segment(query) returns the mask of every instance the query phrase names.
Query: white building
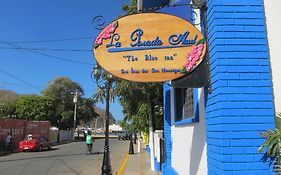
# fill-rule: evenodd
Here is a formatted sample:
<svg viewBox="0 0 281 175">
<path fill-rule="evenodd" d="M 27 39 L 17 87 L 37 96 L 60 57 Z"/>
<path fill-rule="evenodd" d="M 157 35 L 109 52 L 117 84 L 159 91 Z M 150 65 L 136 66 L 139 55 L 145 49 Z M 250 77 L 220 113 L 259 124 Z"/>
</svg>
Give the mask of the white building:
<svg viewBox="0 0 281 175">
<path fill-rule="evenodd" d="M 113 124 L 111 125 L 109 125 L 109 131 L 112 131 L 110 132 L 115 131 L 122 131 L 123 130 L 122 127 L 118 126 L 120 125 Z"/>
</svg>

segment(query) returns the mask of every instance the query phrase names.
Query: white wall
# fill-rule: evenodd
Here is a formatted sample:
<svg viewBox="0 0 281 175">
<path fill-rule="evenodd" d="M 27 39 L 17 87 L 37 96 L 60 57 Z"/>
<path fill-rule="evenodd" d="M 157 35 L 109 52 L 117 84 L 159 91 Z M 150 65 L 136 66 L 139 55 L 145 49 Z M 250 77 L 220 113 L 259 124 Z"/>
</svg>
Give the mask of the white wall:
<svg viewBox="0 0 281 175">
<path fill-rule="evenodd" d="M 204 89 L 202 88 L 198 89 L 199 105 L 199 123 L 194 123 L 178 126 L 173 125 L 174 119 L 174 91 L 172 87 L 171 92 L 171 114 L 172 120 L 171 118 L 172 124 L 171 132 L 172 144 L 172 167 L 181 175 L 207 175 L 207 164 L 206 141 L 206 136 L 205 115 L 205 110 Z M 200 19 L 197 17 L 195 23 L 200 23 Z M 201 12 L 197 9 L 193 10 L 198 14 Z M 196 27 L 200 30 L 201 28 L 198 24 Z"/>
<path fill-rule="evenodd" d="M 64 130 L 60 130 L 60 142 L 65 141 L 69 141 L 73 140 L 74 136 L 73 138 L 73 130 L 67 130 L 69 131 Z"/>
<path fill-rule="evenodd" d="M 172 126 L 171 130 L 172 136 L 172 167 L 181 175 L 203 175 L 207 174 L 207 166 L 206 143 L 205 119 L 204 96 L 204 91 L 202 88 L 198 90 L 199 104 L 200 107 L 199 112 L 199 122 L 195 123 L 178 126 L 173 125 L 174 118 L 173 99 L 174 95 L 173 94 L 173 88 L 171 91 L 171 102 Z"/>
<path fill-rule="evenodd" d="M 281 9 L 281 1 L 279 0 L 264 0 L 267 29 L 269 49 L 270 53 L 270 58 L 273 80 L 273 87 L 275 107 L 276 112 L 281 112 L 281 67 L 280 69 L 281 61 L 281 51 L 280 47 L 281 35 L 281 28 L 280 15 L 279 13 Z"/>
</svg>

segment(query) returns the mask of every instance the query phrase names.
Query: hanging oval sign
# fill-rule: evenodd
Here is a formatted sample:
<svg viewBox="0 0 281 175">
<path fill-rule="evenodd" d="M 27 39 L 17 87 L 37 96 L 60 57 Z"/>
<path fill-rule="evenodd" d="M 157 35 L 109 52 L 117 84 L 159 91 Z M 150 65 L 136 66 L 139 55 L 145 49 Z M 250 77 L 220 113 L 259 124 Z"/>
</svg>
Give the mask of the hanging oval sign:
<svg viewBox="0 0 281 175">
<path fill-rule="evenodd" d="M 112 22 L 101 31 L 95 40 L 93 49 L 94 55 L 99 65 L 103 67 L 108 72 L 116 76 L 127 80 L 139 82 L 162 82 L 178 78 L 192 72 L 201 62 L 204 57 L 206 50 L 206 45 L 204 37 L 198 29 L 184 19 L 171 15 L 159 13 L 141 13 L 143 14 L 138 14 L 126 16 Z"/>
</svg>

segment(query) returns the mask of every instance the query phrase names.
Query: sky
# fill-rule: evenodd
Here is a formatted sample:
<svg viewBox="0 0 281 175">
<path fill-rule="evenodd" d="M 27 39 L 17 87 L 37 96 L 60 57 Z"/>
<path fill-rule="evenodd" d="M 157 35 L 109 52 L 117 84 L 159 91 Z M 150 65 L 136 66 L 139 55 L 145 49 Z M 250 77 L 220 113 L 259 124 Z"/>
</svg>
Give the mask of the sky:
<svg viewBox="0 0 281 175">
<path fill-rule="evenodd" d="M 48 83 L 58 77 L 67 77 L 73 81 L 78 83 L 84 90 L 84 97 L 89 98 L 93 95 L 96 89 L 96 84 L 91 78 L 91 71 L 96 62 L 95 61 L 92 50 L 93 42 L 99 32 L 92 21 L 94 17 L 99 15 L 103 16 L 106 24 L 108 24 L 119 16 L 126 14 L 122 10 L 122 4 L 130 2 L 127 0 L 63 0 L 12 0 L 6 1 L 2 0 L 0 8 L 0 89 L 9 90 L 19 94 L 35 94 L 40 95 L 41 91 L 47 87 Z M 110 105 L 110 111 L 117 121 L 123 118 L 122 109 L 117 100 Z M 98 107 L 105 108 L 105 104 L 97 104 Z"/>
</svg>

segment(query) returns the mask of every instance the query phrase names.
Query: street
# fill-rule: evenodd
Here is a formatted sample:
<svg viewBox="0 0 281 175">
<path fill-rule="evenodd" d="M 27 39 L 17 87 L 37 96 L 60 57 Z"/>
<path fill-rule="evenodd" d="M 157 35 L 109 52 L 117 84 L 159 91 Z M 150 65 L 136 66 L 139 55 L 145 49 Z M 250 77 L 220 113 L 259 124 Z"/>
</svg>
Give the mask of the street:
<svg viewBox="0 0 281 175">
<path fill-rule="evenodd" d="M 86 146 L 84 142 L 75 142 L 54 146 L 52 150 L 48 151 L 48 150 L 40 152 L 32 152 L 16 153 L 0 157 L 0 174 L 3 175 L 76 175 L 91 174 L 95 175 L 97 174 L 101 174 L 101 169 L 103 157 L 104 139 L 97 139 L 94 143 L 93 155 L 86 155 Z M 117 171 L 120 166 L 125 155 L 128 151 L 129 145 L 129 141 L 120 141 L 117 139 L 110 139 L 110 155 L 112 170 L 112 174 L 116 174 Z"/>
</svg>

